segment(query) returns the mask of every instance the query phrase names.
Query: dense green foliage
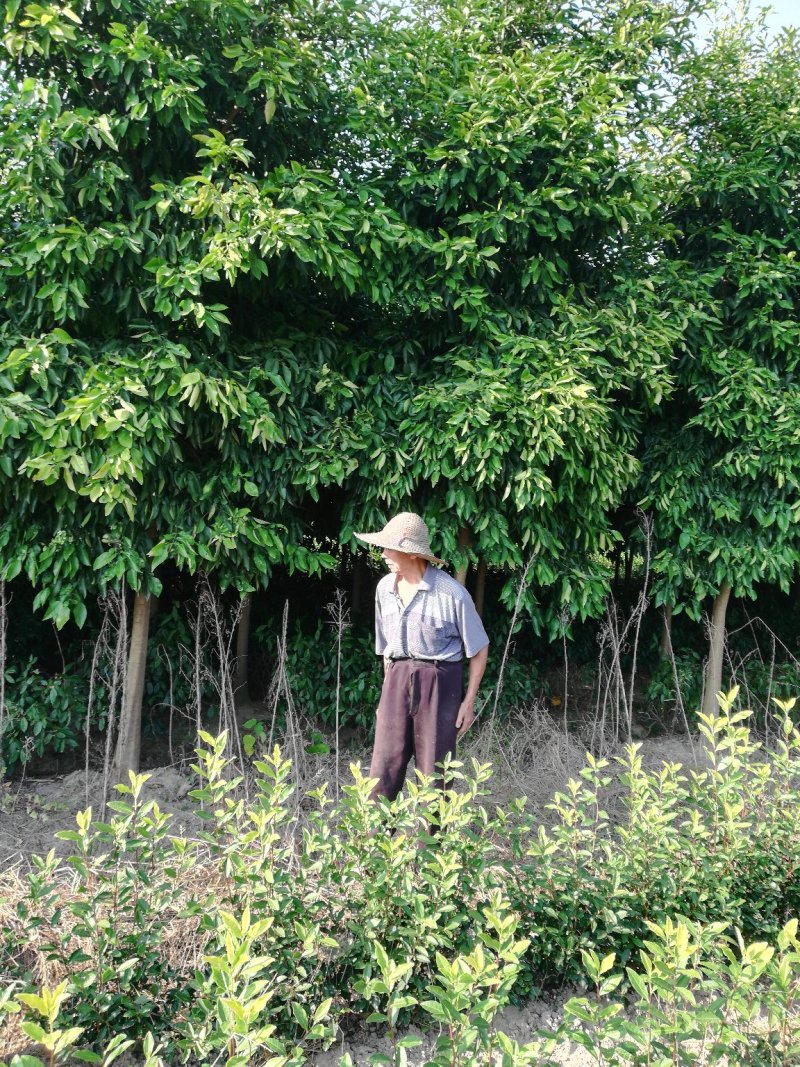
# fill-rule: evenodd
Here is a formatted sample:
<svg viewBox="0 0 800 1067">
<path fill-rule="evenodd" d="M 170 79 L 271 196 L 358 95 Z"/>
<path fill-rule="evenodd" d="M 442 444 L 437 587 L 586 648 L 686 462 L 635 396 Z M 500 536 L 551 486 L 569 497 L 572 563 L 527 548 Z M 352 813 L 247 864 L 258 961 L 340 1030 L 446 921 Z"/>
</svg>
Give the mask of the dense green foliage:
<svg viewBox="0 0 800 1067">
<path fill-rule="evenodd" d="M 3 734 L 3 761 L 9 771 L 19 763 L 25 764 L 34 756 L 41 756 L 47 751 L 60 753 L 77 747 L 86 713 L 88 690 L 86 679 L 77 675 L 61 674 L 46 676 L 31 659 L 18 671 L 11 667 L 6 673 L 6 686 L 5 699 L 8 721 Z M 95 718 L 93 725 L 102 726 Z"/>
<path fill-rule="evenodd" d="M 798 495 L 798 153 L 800 149 L 800 52 L 796 33 L 770 40 L 758 20 L 719 23 L 699 48 L 694 25 L 704 0 L 460 1 L 378 4 L 365 0 L 230 1 L 79 0 L 72 7 L 7 0 L 0 61 L 0 583 L 58 628 L 96 622 L 95 599 L 119 587 L 185 604 L 193 595 L 190 577 L 204 571 L 222 589 L 263 590 L 288 574 L 318 575 L 349 564 L 354 529 L 374 528 L 401 507 L 425 512 L 437 550 L 452 564 L 488 568 L 494 609 L 515 603 L 520 567 L 529 563 L 520 614 L 551 639 L 604 611 L 620 552 L 638 547 L 637 507 L 652 515 L 654 602 L 697 617 L 722 589 L 746 597 L 795 588 L 800 558 Z M 168 695 L 151 682 L 146 700 L 164 706 Z"/>
<path fill-rule="evenodd" d="M 294 164 L 284 181 L 288 198 L 301 198 L 301 159 L 312 168 L 337 127 L 309 138 L 315 121 L 295 122 L 288 137 L 264 117 L 264 101 L 276 95 L 298 115 L 323 105 L 324 77 L 314 67 L 349 30 L 348 11 L 293 14 L 251 4 L 126 5 L 94 3 L 63 12 L 16 4 L 9 6 L 5 40 L 15 92 L 7 106 L 2 144 L 6 182 L 0 213 L 3 242 L 3 476 L 4 510 L 15 519 L 4 530 L 4 572 L 9 579 L 23 569 L 41 590 L 40 603 L 57 624 L 85 618 L 87 593 L 124 577 L 133 588 L 158 588 L 151 569 L 167 558 L 188 569 L 221 569 L 221 581 L 251 588 L 264 580 L 276 562 L 313 570 L 326 562 L 325 554 L 307 552 L 291 515 L 290 481 L 278 479 L 264 451 L 292 436 L 300 397 L 276 342 L 255 354 L 248 335 L 220 336 L 228 318 L 218 300 L 200 301 L 200 283 L 219 276 L 213 266 L 194 264 L 211 253 L 216 234 L 203 221 L 209 209 L 191 207 L 194 193 L 229 186 L 228 169 L 258 153 L 262 173 Z M 287 67 L 287 84 L 266 86 L 247 69 L 260 55 L 254 37 L 280 41 L 275 65 Z M 248 151 L 229 129 L 230 146 L 217 128 L 234 124 L 248 131 Z M 295 94 L 293 72 L 305 66 L 307 83 Z M 287 223 L 298 212 L 283 207 Z M 248 43 L 254 55 L 238 55 Z"/>
<path fill-rule="evenodd" d="M 185 706 L 190 682 L 158 649 L 186 645 L 191 575 L 210 573 L 217 589 L 262 590 L 287 574 L 321 575 L 343 559 L 355 529 L 373 528 L 400 507 L 424 511 L 441 555 L 490 568 L 497 600 L 513 605 L 520 566 L 531 561 L 518 607 L 549 638 L 603 612 L 623 543 L 632 561 L 637 505 L 653 516 L 655 602 L 700 616 L 707 596 L 793 589 L 800 561 L 799 269 L 800 45 L 796 34 L 769 42 L 758 23 L 730 23 L 698 51 L 693 31 L 701 0 L 488 0 L 377 4 L 364 0 L 175 0 L 78 0 L 73 6 L 6 0 L 0 71 L 0 630 L 21 602 L 60 629 L 96 622 L 95 600 L 113 588 L 169 594 L 171 607 L 152 636 L 148 704 Z M 290 766 L 275 751 L 235 778 L 218 740 L 199 753 L 197 801 L 208 828 L 198 839 L 178 839 L 135 775 L 105 821 L 81 814 L 67 861 L 40 859 L 11 910 L 4 905 L 1 1016 L 26 1008 L 25 1033 L 58 1059 L 79 1043 L 115 1056 L 141 1040 L 148 1060 L 299 1063 L 348 1020 L 384 1022 L 399 1066 L 406 1055 L 397 1024 L 413 1014 L 446 1025 L 430 1063 L 547 1063 L 552 1041 L 521 1049 L 493 1030 L 493 1014 L 507 999 L 562 980 L 595 986 L 595 998 L 572 1001 L 559 1039 L 580 1040 L 607 1062 L 691 1062 L 690 1038 L 733 1063 L 793 1062 L 797 1044 L 800 737 L 789 721 L 775 752 L 759 753 L 731 706 L 698 720 L 711 761 L 707 770 L 646 772 L 631 748 L 617 778 L 595 758 L 551 807 L 551 824 L 536 826 L 521 803 L 493 814 L 479 803 L 488 768 L 452 769 L 457 788 L 443 798 L 420 784 L 393 806 L 372 803 L 360 772 L 335 805 L 323 790 L 301 800 L 292 794 Z M 3 764 L 76 745 L 88 706 L 85 666 L 44 671 L 24 642 L 19 663 L 0 662 Z M 335 637 L 321 625 L 291 636 L 287 662 L 302 710 L 330 724 L 336 655 L 342 651 L 344 721 L 368 726 L 376 694 L 363 630 Z M 691 651 L 650 678 L 651 699 L 699 681 Z M 647 1023 L 625 1018 L 613 996 L 620 983 L 637 999 Z M 762 673 L 768 698 L 791 680 L 770 665 Z M 520 701 L 533 682 L 510 668 L 506 685 Z M 39 994 L 35 961 L 59 972 Z M 752 1035 L 753 1004 L 763 1004 L 767 1025 Z"/>
<path fill-rule="evenodd" d="M 373 9 L 364 3 L 271 5 L 249 0 L 223 5 L 122 0 L 58 9 L 14 2 L 7 6 L 4 124 L 0 144 L 2 261 L 2 496 L 12 520 L 3 534 L 3 574 L 28 573 L 49 618 L 82 620 L 88 593 L 124 576 L 133 587 L 158 588 L 152 571 L 162 565 L 220 570 L 221 581 L 256 588 L 278 563 L 314 570 L 328 559 L 301 536 L 310 530 L 348 540 L 353 529 L 413 500 L 424 507 L 450 557 L 461 525 L 472 529 L 474 549 L 496 567 L 514 567 L 531 554 L 540 621 L 556 628 L 558 611 L 597 613 L 608 585 L 602 556 L 614 543 L 613 512 L 635 485 L 640 435 L 674 385 L 704 399 L 702 345 L 774 367 L 752 436 L 771 426 L 781 453 L 797 428 L 777 382 L 790 372 L 797 326 L 793 246 L 797 52 L 790 43 L 754 54 L 753 36 L 740 29 L 694 58 L 691 4 L 512 5 L 493 3 Z M 716 168 L 727 139 L 752 145 L 752 157 L 730 156 L 731 177 Z M 781 496 L 762 504 L 763 523 L 787 529 Z M 754 396 L 734 390 L 724 401 L 750 421 Z M 788 582 L 796 562 L 787 556 L 767 576 Z M 742 263 L 742 278 L 719 281 L 727 257 Z M 752 197 L 764 218 L 736 224 Z M 683 89 L 670 114 L 664 99 L 677 76 Z M 686 128 L 682 151 L 669 141 Z M 680 390 L 671 409 L 686 415 Z M 689 460 L 658 469 L 685 471 Z"/>
<path fill-rule="evenodd" d="M 484 1067 L 488 1061 L 506 1067 L 555 1067 L 575 1044 L 588 1050 L 599 1067 L 648 1063 L 692 1065 L 725 1064 L 784 1067 L 800 1053 L 797 998 L 800 991 L 800 943 L 797 919 L 790 920 L 779 935 L 777 949 L 764 942 L 747 943 L 726 933 L 723 922 L 704 926 L 682 918 L 649 924 L 652 938 L 641 954 L 641 968 L 614 973 L 615 956 L 584 953 L 585 973 L 594 986 L 594 998 L 573 997 L 564 1006 L 564 1021 L 554 1033 L 541 1030 L 532 1042 L 520 1043 L 504 1033 L 496 1013 L 506 1004 L 528 942 L 515 940 L 518 924 L 498 896 L 483 914 L 486 926 L 475 949 L 450 960 L 439 954 L 435 977 L 419 1007 L 425 1019 L 440 1028 L 428 1056 L 420 1059 L 421 1036 L 397 1029 L 400 1012 L 418 1003 L 404 991 L 410 964 L 394 964 L 378 942 L 375 946 L 376 977 L 362 984 L 385 1001 L 385 1010 L 372 1012 L 371 1022 L 386 1025 L 386 1052 L 371 1053 L 370 1064 L 406 1066 L 410 1049 L 426 1067 Z M 0 1011 L 10 1014 L 28 1009 L 22 1031 L 41 1046 L 53 1065 L 73 1053 L 84 1062 L 110 1064 L 137 1044 L 120 1032 L 98 1053 L 77 1049 L 83 1034 L 81 1027 L 58 1028 L 59 1013 L 69 995 L 66 980 L 56 987 L 0 1001 Z M 288 1047 L 255 1021 L 263 1000 L 260 981 L 249 983 L 237 997 L 227 996 L 227 1067 L 256 1063 L 280 1067 L 305 1061 L 303 1046 Z M 313 1048 L 331 1042 L 326 1016 L 330 1006 L 326 1001 L 309 1021 L 302 1008 L 296 1014 Z M 228 946 L 249 952 L 251 926 L 227 915 Z M 149 1032 L 142 1043 L 143 1067 L 165 1067 L 164 1049 Z M 625 977 L 636 993 L 626 1010 L 614 994 Z M 6 1067 L 45 1067 L 39 1057 L 15 1055 Z M 339 1067 L 354 1067 L 350 1053 L 340 1058 Z"/>
<path fill-rule="evenodd" d="M 656 515 L 658 600 L 685 605 L 696 615 L 704 598 L 729 582 L 737 595 L 753 596 L 758 581 L 787 589 L 797 571 L 800 550 L 798 356 L 800 349 L 800 210 L 800 94 L 798 88 L 799 45 L 797 34 L 775 44 L 756 28 L 733 25 L 718 31 L 709 54 L 688 63 L 672 124 L 685 141 L 681 155 L 685 170 L 668 207 L 673 236 L 657 282 L 679 296 L 687 319 L 672 372 L 677 387 L 645 439 L 642 494 Z"/>
<path fill-rule="evenodd" d="M 291 627 L 286 644 L 286 670 L 294 704 L 305 716 L 329 731 L 335 728 L 337 668 L 341 674 L 339 690 L 340 724 L 350 731 L 357 729 L 360 735 L 369 735 L 372 731 L 383 678 L 382 663 L 374 656 L 374 634 L 363 628 L 347 628 L 338 639 L 336 630 L 319 619 L 310 633 L 298 624 Z M 535 666 L 512 659 L 506 662 L 502 692 L 498 704 L 499 713 L 503 714 L 532 700 L 540 683 Z M 257 627 L 252 639 L 258 648 L 275 649 L 276 639 L 273 627 Z M 497 683 L 501 661 L 498 654 L 490 664 L 484 677 L 483 688 L 488 698 Z M 283 704 L 279 701 L 278 712 L 282 714 Z"/>
<path fill-rule="evenodd" d="M 723 931 L 740 930 L 745 939 L 775 942 L 800 903 L 800 834 L 796 820 L 800 735 L 788 719 L 777 751 L 759 753 L 740 714 L 731 713 L 732 694 L 718 718 L 701 723 L 709 760 L 708 769 L 686 772 L 676 764 L 645 772 L 635 746 L 628 751 L 613 787 L 607 764 L 589 759 L 579 778 L 553 800 L 551 826 L 536 826 L 521 803 L 492 814 L 479 802 L 490 769 L 476 765 L 468 777 L 453 766 L 454 789 L 444 796 L 420 784 L 393 805 L 372 802 L 359 770 L 335 806 L 322 787 L 299 804 L 291 784 L 291 766 L 277 752 L 255 763 L 255 778 L 230 777 L 222 737 L 199 752 L 197 799 L 208 829 L 193 839 L 171 837 L 168 816 L 144 796 L 145 776 L 122 786 L 109 823 L 97 822 L 90 809 L 79 815 L 77 829 L 60 833 L 73 849 L 68 861 L 38 860 L 14 906 L 3 911 L 3 970 L 27 990 L 35 957 L 68 970 L 59 1026 L 82 1028 L 83 1041 L 101 1047 L 120 1032 L 135 1040 L 152 1031 L 168 1051 L 210 1057 L 226 1047 L 246 1057 L 264 1045 L 296 1063 L 340 1021 L 395 1011 L 390 1027 L 434 990 L 439 1014 L 462 980 L 441 961 L 462 955 L 476 967 L 476 937 L 492 957 L 504 929 L 518 947 L 504 995 L 521 995 L 556 981 L 586 982 L 586 961 L 614 954 L 618 964 L 638 968 L 641 952 L 652 953 L 653 923 L 666 930 L 677 915 L 690 924 L 718 924 L 687 955 L 707 950 Z M 639 994 L 642 980 L 628 977 Z"/>
</svg>

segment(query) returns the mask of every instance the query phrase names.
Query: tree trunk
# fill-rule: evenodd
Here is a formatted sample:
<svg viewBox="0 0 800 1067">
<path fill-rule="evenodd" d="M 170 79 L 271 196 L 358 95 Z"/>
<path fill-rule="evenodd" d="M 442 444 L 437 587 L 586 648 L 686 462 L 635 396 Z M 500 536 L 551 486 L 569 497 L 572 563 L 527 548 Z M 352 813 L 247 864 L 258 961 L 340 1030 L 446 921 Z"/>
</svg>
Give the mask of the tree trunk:
<svg viewBox="0 0 800 1067">
<path fill-rule="evenodd" d="M 0 780 L 5 777 L 6 766 L 3 757 L 3 738 L 6 722 L 5 699 L 5 677 L 7 653 L 6 648 L 7 612 L 6 581 L 0 578 Z"/>
<path fill-rule="evenodd" d="M 140 760 L 141 732 L 141 714 L 144 688 L 150 616 L 153 598 L 137 592 L 135 597 L 127 667 L 120 718 L 119 731 L 114 762 L 115 779 L 121 782 L 129 770 L 138 773 Z"/>
<path fill-rule="evenodd" d="M 722 674 L 726 631 L 725 626 L 726 614 L 731 588 L 729 582 L 724 582 L 714 601 L 711 618 L 709 652 L 704 683 L 703 714 L 716 716 L 718 712 L 717 694 L 722 688 Z"/>
<path fill-rule="evenodd" d="M 671 659 L 672 645 L 671 631 L 673 610 L 672 605 L 665 604 L 662 609 L 663 615 L 662 629 L 659 646 L 659 659 L 665 661 Z"/>
<path fill-rule="evenodd" d="M 252 593 L 247 593 L 242 596 L 237 632 L 234 692 L 235 703 L 237 707 L 250 705 L 249 680 L 249 644 L 252 602 Z"/>
<path fill-rule="evenodd" d="M 458 543 L 460 550 L 465 551 L 471 546 L 471 533 L 468 527 L 462 526 L 458 532 Z M 460 585 L 465 586 L 469 564 L 468 560 L 456 569 L 454 577 Z"/>
<path fill-rule="evenodd" d="M 357 554 L 354 558 L 354 562 L 352 578 L 351 607 L 353 616 L 360 615 L 362 608 L 363 591 L 364 581 L 364 571 L 363 558 L 361 554 Z"/>
<path fill-rule="evenodd" d="M 484 557 L 480 557 L 478 563 L 476 576 L 475 599 L 475 604 L 478 615 L 482 617 L 484 608 L 485 596 L 486 573 L 487 569 L 486 562 Z"/>
</svg>

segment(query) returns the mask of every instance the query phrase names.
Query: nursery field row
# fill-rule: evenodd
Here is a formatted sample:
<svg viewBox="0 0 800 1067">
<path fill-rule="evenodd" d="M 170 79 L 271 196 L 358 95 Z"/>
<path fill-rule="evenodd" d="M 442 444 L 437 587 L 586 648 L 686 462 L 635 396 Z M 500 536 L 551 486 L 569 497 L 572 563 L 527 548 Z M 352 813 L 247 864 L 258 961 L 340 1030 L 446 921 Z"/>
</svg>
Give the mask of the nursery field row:
<svg viewBox="0 0 800 1067">
<path fill-rule="evenodd" d="M 718 716 L 700 719 L 708 766 L 688 771 L 673 762 L 648 771 L 635 745 L 613 766 L 590 755 L 577 777 L 553 797 L 546 826 L 527 812 L 523 799 L 490 811 L 484 801 L 492 769 L 451 764 L 446 794 L 415 783 L 392 805 L 374 802 L 358 766 L 337 799 L 324 786 L 301 796 L 294 788 L 292 765 L 276 749 L 237 771 L 224 736 L 205 736 L 195 768 L 199 783 L 191 794 L 206 829 L 189 839 L 171 835 L 169 816 L 143 794 L 146 776 L 131 775 L 105 813 L 85 810 L 61 836 L 71 855 L 37 859 L 24 880 L 6 875 L 0 914 L 3 972 L 9 979 L 2 1000 L 3 1047 L 18 1067 L 32 1067 L 33 1044 L 44 1045 L 50 1063 L 75 1055 L 100 1064 L 127 1050 L 150 1063 L 302 1064 L 360 1026 L 379 1027 L 386 1035 L 386 1052 L 372 1054 L 373 1062 L 452 1064 L 563 1063 L 564 1049 L 583 1045 L 599 1063 L 795 1063 L 800 1052 L 796 1002 L 800 979 L 797 919 L 800 884 L 800 736 L 787 715 L 781 738 L 768 752 L 757 744 L 730 694 Z M 565 983 L 581 993 L 567 1002 L 560 1027 L 519 1044 L 495 1020 L 503 1006 Z M 420 1048 L 420 1028 L 438 1036 Z M 605 808 L 613 780 L 613 818 Z"/>
</svg>

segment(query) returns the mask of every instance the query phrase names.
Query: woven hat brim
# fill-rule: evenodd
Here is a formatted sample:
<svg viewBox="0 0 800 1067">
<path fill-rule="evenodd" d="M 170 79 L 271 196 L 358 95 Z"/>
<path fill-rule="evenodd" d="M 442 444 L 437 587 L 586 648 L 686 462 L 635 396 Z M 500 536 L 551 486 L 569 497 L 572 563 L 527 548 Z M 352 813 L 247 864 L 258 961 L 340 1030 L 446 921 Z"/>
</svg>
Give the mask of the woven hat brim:
<svg viewBox="0 0 800 1067">
<path fill-rule="evenodd" d="M 407 552 L 412 555 L 417 555 L 435 564 L 439 564 L 443 565 L 445 561 L 437 557 L 428 549 L 421 548 L 415 549 L 409 552 L 409 548 L 402 548 L 394 541 L 380 533 L 360 533 L 354 532 L 355 537 L 364 542 L 378 547 L 391 549 L 396 551 Z"/>
</svg>

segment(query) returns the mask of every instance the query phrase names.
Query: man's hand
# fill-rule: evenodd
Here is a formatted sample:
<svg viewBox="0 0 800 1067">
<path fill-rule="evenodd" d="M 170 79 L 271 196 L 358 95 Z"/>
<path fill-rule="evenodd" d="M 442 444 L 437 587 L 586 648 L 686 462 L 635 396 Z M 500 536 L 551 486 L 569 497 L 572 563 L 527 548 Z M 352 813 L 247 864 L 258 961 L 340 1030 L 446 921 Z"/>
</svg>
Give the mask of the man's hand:
<svg viewBox="0 0 800 1067">
<path fill-rule="evenodd" d="M 488 654 L 488 646 L 482 649 L 469 659 L 468 682 L 466 694 L 460 705 L 456 721 L 457 736 L 462 736 L 471 726 L 475 718 L 475 703 L 480 683 L 485 670 Z"/>
<path fill-rule="evenodd" d="M 474 703 L 474 699 L 467 697 L 460 705 L 456 721 L 457 736 L 462 736 L 471 726 L 475 718 Z"/>
</svg>

